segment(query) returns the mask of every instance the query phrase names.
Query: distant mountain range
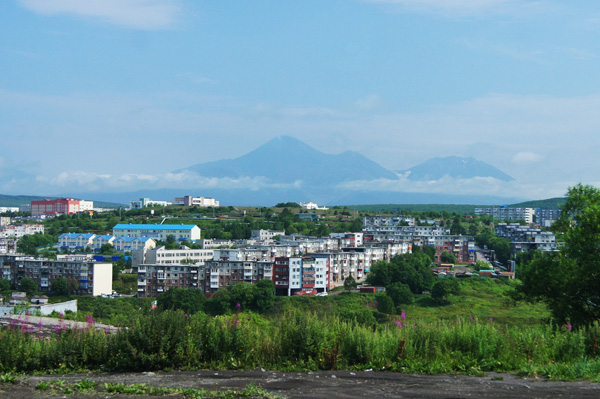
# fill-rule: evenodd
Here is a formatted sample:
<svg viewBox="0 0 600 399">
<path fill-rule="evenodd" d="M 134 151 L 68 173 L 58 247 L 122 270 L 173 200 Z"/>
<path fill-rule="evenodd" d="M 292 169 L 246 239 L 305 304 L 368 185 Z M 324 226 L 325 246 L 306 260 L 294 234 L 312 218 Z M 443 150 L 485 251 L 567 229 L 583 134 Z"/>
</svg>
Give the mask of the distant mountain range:
<svg viewBox="0 0 600 399">
<path fill-rule="evenodd" d="M 297 201 L 312 201 L 323 205 L 390 204 L 410 203 L 415 204 L 493 204 L 522 201 L 522 198 L 511 198 L 484 195 L 460 195 L 402 192 L 398 189 L 402 183 L 406 186 L 406 179 L 432 181 L 445 177 L 466 179 L 475 177 L 492 178 L 507 182 L 514 179 L 489 164 L 470 158 L 449 157 L 432 159 L 407 170 L 393 172 L 356 152 L 350 151 L 335 155 L 323 153 L 297 139 L 282 135 L 238 158 L 196 164 L 172 173 L 185 172 L 200 179 L 189 178 L 190 186 L 177 189 L 145 189 L 127 192 L 112 193 L 107 190 L 91 192 L 67 192 L 62 196 L 79 198 L 115 203 L 125 203 L 143 197 L 168 201 L 184 195 L 199 195 L 216 198 L 224 205 L 270 206 L 280 202 Z M 227 188 L 221 185 L 206 187 L 199 183 L 204 179 L 229 179 Z M 235 181 L 242 178 L 256 179 L 255 188 L 242 187 Z M 19 199 L 19 203 L 28 202 Z M 382 188 L 376 189 L 378 183 Z"/>
<path fill-rule="evenodd" d="M 454 156 L 435 158 L 428 160 L 412 168 L 402 171 L 397 172 L 412 180 L 439 180 L 446 176 L 454 178 L 463 178 L 465 179 L 479 177 L 491 177 L 503 181 L 512 181 L 515 179 L 491 165 L 470 157 L 464 158 Z"/>
<path fill-rule="evenodd" d="M 354 180 L 398 179 L 397 175 L 356 152 L 350 151 L 335 155 L 322 153 L 299 140 L 288 136 L 282 136 L 274 139 L 247 154 L 237 158 L 198 164 L 174 172 L 190 171 L 205 177 L 228 178 L 253 177 L 264 177 L 273 183 L 291 184 L 297 181 L 301 181 L 308 186 L 319 187 L 328 186 Z"/>
</svg>

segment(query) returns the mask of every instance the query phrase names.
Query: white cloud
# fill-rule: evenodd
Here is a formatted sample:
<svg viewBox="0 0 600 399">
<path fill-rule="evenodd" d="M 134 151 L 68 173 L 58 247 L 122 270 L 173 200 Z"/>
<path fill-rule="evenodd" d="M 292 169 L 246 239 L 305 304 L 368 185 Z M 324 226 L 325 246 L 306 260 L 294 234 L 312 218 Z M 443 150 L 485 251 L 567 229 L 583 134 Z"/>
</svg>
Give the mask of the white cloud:
<svg viewBox="0 0 600 399">
<path fill-rule="evenodd" d="M 76 191 L 97 192 L 101 191 L 126 192 L 146 189 L 150 188 L 155 189 L 208 189 L 212 188 L 225 189 L 241 189 L 258 190 L 266 188 L 299 188 L 303 185 L 301 181 L 296 181 L 289 184 L 273 184 L 263 177 L 222 178 L 202 177 L 192 172 L 186 171 L 179 173 L 149 174 L 134 174 L 130 173 L 120 174 L 104 174 L 81 171 L 60 172 L 56 177 L 37 176 L 36 183 L 40 187 L 36 188 L 45 192 L 54 191 Z"/>
<path fill-rule="evenodd" d="M 113 24 L 136 29 L 153 30 L 169 28 L 173 26 L 180 9 L 179 0 L 104 0 L 96 1 L 74 0 L 19 0 L 24 7 L 36 13 L 44 15 L 54 15 L 63 14 L 86 18 L 93 18 Z"/>
<path fill-rule="evenodd" d="M 382 100 L 380 96 L 376 94 L 370 94 L 364 98 L 360 99 L 355 102 L 355 104 L 358 108 L 366 110 L 371 110 L 378 107 L 382 104 Z"/>
<path fill-rule="evenodd" d="M 536 163 L 541 161 L 544 159 L 541 155 L 531 152 L 526 152 L 528 151 L 524 152 L 520 152 L 514 155 L 512 159 L 513 162 L 519 164 L 523 164 Z"/>
<path fill-rule="evenodd" d="M 397 180 L 382 179 L 371 181 L 351 181 L 340 184 L 335 188 L 363 192 L 365 191 L 384 192 L 438 194 L 453 195 L 468 195 L 479 196 L 484 195 L 498 197 L 532 199 L 540 199 L 563 196 L 571 184 L 567 182 L 539 183 L 532 184 L 515 181 L 506 182 L 490 177 L 478 177 L 466 179 L 460 178 L 454 178 L 446 176 L 436 181 L 414 181 L 402 176 Z"/>
</svg>

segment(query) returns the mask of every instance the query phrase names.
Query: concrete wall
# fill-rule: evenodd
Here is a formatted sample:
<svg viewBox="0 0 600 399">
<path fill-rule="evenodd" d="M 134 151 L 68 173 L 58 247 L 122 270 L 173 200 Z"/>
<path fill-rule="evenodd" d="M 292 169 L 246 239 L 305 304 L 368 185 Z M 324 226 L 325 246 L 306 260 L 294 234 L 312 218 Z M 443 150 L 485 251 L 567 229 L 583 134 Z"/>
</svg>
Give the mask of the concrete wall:
<svg viewBox="0 0 600 399">
<path fill-rule="evenodd" d="M 76 312 L 78 308 L 77 305 L 77 300 L 70 301 L 53 304 L 38 305 L 30 304 L 28 308 L 26 305 L 20 305 L 16 306 L 19 312 L 23 314 L 28 310 L 32 313 L 39 311 L 42 316 L 50 315 L 54 310 L 58 313 L 64 313 L 68 311 Z M 0 306 L 0 315 L 4 316 L 5 315 L 14 314 L 15 311 L 15 306 L 10 306 L 6 305 L 4 306 Z"/>
</svg>

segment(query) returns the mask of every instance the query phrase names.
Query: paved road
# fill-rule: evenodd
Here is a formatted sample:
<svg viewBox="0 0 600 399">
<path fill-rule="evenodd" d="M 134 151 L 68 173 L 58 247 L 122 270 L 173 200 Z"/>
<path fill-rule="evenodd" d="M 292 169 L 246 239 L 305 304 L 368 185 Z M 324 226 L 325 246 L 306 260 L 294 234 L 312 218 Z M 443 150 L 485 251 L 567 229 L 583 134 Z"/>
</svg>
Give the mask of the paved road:
<svg viewBox="0 0 600 399">
<path fill-rule="evenodd" d="M 17 385 L 0 385 L 0 398 L 13 399 L 34 396 L 38 398 L 63 397 L 62 395 L 49 396 L 49 393 L 34 392 L 33 388 L 40 382 L 61 379 L 74 383 L 86 378 L 102 383 L 106 382 L 145 383 L 152 386 L 214 389 L 218 390 L 233 389 L 241 389 L 253 383 L 273 393 L 279 394 L 290 399 L 301 398 L 329 399 L 380 398 L 509 398 L 522 399 L 549 398 L 600 398 L 600 384 L 581 382 L 549 382 L 541 379 L 529 378 L 522 379 L 510 374 L 490 374 L 484 377 L 476 377 L 445 375 L 416 375 L 382 372 L 324 371 L 319 372 L 287 373 L 258 370 L 250 371 L 194 371 L 143 373 L 102 373 L 71 375 L 32 376 L 21 379 L 22 383 Z M 106 398 L 106 394 L 99 393 L 94 395 L 86 394 L 80 397 L 88 399 Z M 119 395 L 118 398 L 130 398 L 125 395 Z M 79 396 L 68 396 L 75 399 Z"/>
</svg>

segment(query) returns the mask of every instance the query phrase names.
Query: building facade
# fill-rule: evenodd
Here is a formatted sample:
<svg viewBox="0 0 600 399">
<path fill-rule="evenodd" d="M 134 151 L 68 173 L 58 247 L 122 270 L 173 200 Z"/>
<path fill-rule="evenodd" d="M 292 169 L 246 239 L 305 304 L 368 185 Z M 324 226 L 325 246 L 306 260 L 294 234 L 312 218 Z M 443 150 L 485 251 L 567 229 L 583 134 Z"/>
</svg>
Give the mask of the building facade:
<svg viewBox="0 0 600 399">
<path fill-rule="evenodd" d="M 0 256 L 0 265 L 1 277 L 9 280 L 14 287 L 18 286 L 21 280 L 25 277 L 33 279 L 38 285 L 37 290 L 43 292 L 49 292 L 54 281 L 62 277 L 66 279 L 72 289 L 79 295 L 89 295 L 96 296 L 112 293 L 112 263 L 96 262 L 89 260 L 85 260 L 64 258 L 59 260 L 36 259 L 31 257 L 12 255 Z"/>
<path fill-rule="evenodd" d="M 181 225 L 143 224 L 118 224 L 113 227 L 113 235 L 120 237 L 148 237 L 157 240 L 166 241 L 169 236 L 173 236 L 176 241 L 189 241 L 194 242 L 201 238 L 201 231 L 199 227 L 195 225 Z"/>
</svg>

